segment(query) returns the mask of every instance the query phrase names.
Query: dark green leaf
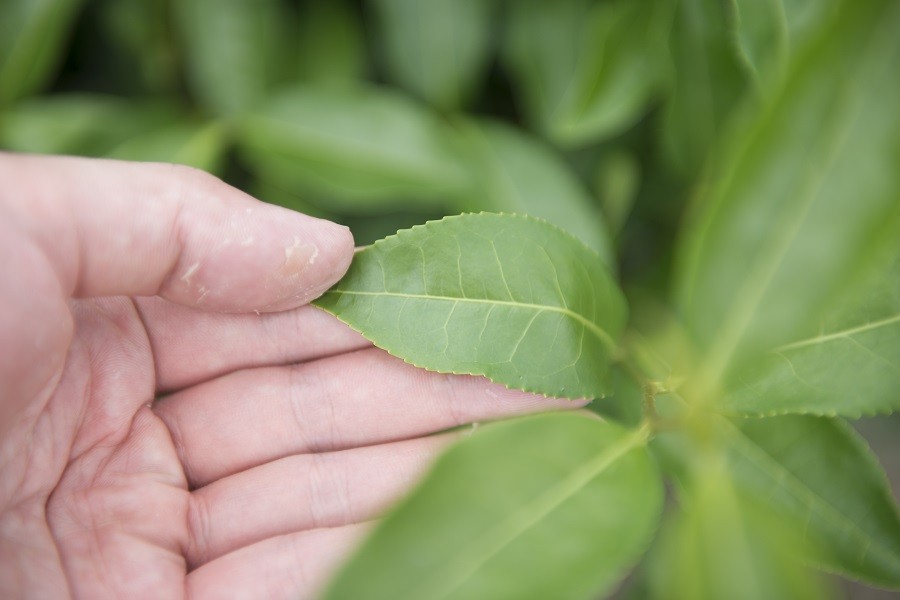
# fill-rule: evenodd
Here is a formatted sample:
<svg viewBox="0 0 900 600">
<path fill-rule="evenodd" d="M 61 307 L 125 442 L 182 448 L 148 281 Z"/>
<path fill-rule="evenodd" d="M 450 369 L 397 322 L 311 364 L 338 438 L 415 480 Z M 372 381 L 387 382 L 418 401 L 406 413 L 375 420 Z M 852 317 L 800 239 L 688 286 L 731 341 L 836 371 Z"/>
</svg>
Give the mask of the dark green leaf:
<svg viewBox="0 0 900 600">
<path fill-rule="evenodd" d="M 283 71 L 288 49 L 285 41 L 287 17 L 279 0 L 179 0 L 173 4 L 184 48 L 188 79 L 191 89 L 201 103 L 215 114 L 226 115 L 252 107 L 263 99 L 270 84 L 279 79 Z"/>
<path fill-rule="evenodd" d="M 326 2 L 310 2 L 305 5 L 299 19 L 299 25 L 296 35 L 298 39 L 299 56 L 298 56 L 300 78 L 316 81 L 342 81 L 359 79 L 364 75 L 368 67 L 362 24 L 351 6 L 343 0 L 330 0 Z"/>
<path fill-rule="evenodd" d="M 411 363 L 434 371 L 479 374 L 508 386 L 554 396 L 580 398 L 604 396 L 608 389 L 608 366 L 626 318 L 626 302 L 599 257 L 574 238 L 548 223 L 525 216 L 485 214 L 452 217 L 400 232 L 358 253 L 345 278 L 315 302 L 352 326 L 385 350 Z"/>
<path fill-rule="evenodd" d="M 535 598 L 560 600 L 590 598 L 611 587 L 647 546 L 661 509 L 662 487 L 654 465 L 645 448 L 647 430 L 631 431 L 577 414 L 549 414 L 489 426 L 464 439 L 442 456 L 421 486 L 386 519 L 338 577 L 325 597 L 330 600 L 355 598 L 399 600 Z"/>
<path fill-rule="evenodd" d="M 900 78 L 894 77 L 900 56 L 900 3 L 886 2 L 851 3 L 792 68 L 783 86 L 757 118 L 742 128 L 713 183 L 702 198 L 701 208 L 683 241 L 679 273 L 680 305 L 703 356 L 703 385 L 708 393 L 721 380 L 726 369 L 759 352 L 817 337 L 830 310 L 846 293 L 856 273 L 865 272 L 882 259 L 884 246 L 896 243 L 900 210 L 900 110 Z M 880 309 L 857 314 L 856 327 L 885 318 Z M 883 299 L 871 298 L 866 301 L 883 305 Z M 733 378 L 739 379 L 740 371 L 733 368 Z"/>
<path fill-rule="evenodd" d="M 393 79 L 414 93 L 443 108 L 456 108 L 465 102 L 484 74 L 490 56 L 491 20 L 494 4 L 491 0 L 374 0 L 387 68 Z"/>
<path fill-rule="evenodd" d="M 0 107 L 33 92 L 45 84 L 62 58 L 63 47 L 83 0 L 5 0 L 0 5 Z"/>
<path fill-rule="evenodd" d="M 739 59 L 735 50 L 730 3 L 719 0 L 679 0 L 671 37 L 671 53 L 674 64 L 675 84 L 664 111 L 661 143 L 671 164 L 686 176 L 692 177 L 698 173 L 709 157 L 716 159 L 719 149 L 717 142 L 724 124 L 739 103 L 748 87 L 749 79 L 748 69 Z"/>
<path fill-rule="evenodd" d="M 671 3 L 637 0 L 592 3 L 587 0 L 562 0 L 551 2 L 540 0 L 525 0 L 509 4 L 508 33 L 504 56 L 516 79 L 531 118 L 558 143 L 576 145 L 614 135 L 631 125 L 646 111 L 650 99 L 661 85 L 664 77 L 664 46 L 671 19 Z"/>
<path fill-rule="evenodd" d="M 737 483 L 758 496 L 772 510 L 778 512 L 798 535 L 804 535 L 815 550 L 811 560 L 827 569 L 888 587 L 900 588 L 900 519 L 884 473 L 864 441 L 842 420 L 808 416 L 787 416 L 764 419 L 740 419 L 729 425 L 722 421 L 730 448 L 730 468 Z"/>
<path fill-rule="evenodd" d="M 271 98 L 263 108 L 248 115 L 239 125 L 239 141 L 245 157 L 257 171 L 271 181 L 283 183 L 287 187 L 301 187 L 318 194 L 342 199 L 347 207 L 356 205 L 358 210 L 372 210 L 386 205 L 434 203 L 464 188 L 468 174 L 447 147 L 445 124 L 410 99 L 380 88 L 359 86 L 316 86 L 308 85 L 284 91 Z"/>
<path fill-rule="evenodd" d="M 463 129 L 472 170 L 476 173 L 471 190 L 462 198 L 460 208 L 465 211 L 507 212 L 531 215 L 548 221 L 570 232 L 600 254 L 606 264 L 614 265 L 608 230 L 601 213 L 595 206 L 588 192 L 562 159 L 550 148 L 521 132 L 497 122 L 465 122 Z"/>
</svg>

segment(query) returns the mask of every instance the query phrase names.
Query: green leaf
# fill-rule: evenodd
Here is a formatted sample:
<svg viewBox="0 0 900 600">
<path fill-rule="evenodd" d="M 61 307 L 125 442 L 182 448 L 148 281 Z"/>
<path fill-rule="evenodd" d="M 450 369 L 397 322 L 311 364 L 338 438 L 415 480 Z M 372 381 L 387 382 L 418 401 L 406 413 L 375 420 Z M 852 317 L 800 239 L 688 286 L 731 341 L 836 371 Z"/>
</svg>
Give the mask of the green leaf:
<svg viewBox="0 0 900 600">
<path fill-rule="evenodd" d="M 896 243 L 900 210 L 900 171 L 896 169 L 900 148 L 900 79 L 894 76 L 900 53 L 900 4 L 889 2 L 848 3 L 841 14 L 806 53 L 801 56 L 770 103 L 735 136 L 723 168 L 701 198 L 700 209 L 684 236 L 678 272 L 679 304 L 701 353 L 706 392 L 718 384 L 727 368 L 766 350 L 819 336 L 823 320 L 846 292 L 856 273 L 865 272 L 884 255 L 879 249 Z"/>
<path fill-rule="evenodd" d="M 484 211 L 526 214 L 546 220 L 570 232 L 598 253 L 607 265 L 614 265 L 608 230 L 602 215 L 595 206 L 588 192 L 562 159 L 549 148 L 521 131 L 497 122 L 483 121 L 463 123 L 462 132 L 468 145 L 466 154 L 476 175 L 471 188 L 461 199 L 460 208 L 464 211 Z"/>
<path fill-rule="evenodd" d="M 418 104 L 403 96 L 384 89 L 362 86 L 308 85 L 287 90 L 274 96 L 261 109 L 247 115 L 239 124 L 238 139 L 244 156 L 256 171 L 272 181 L 281 182 L 287 187 L 299 186 L 315 193 L 343 200 L 346 206 L 369 211 L 389 205 L 434 203 L 462 189 L 467 183 L 467 173 L 448 148 L 446 125 Z"/>
<path fill-rule="evenodd" d="M 227 141 L 223 125 L 219 123 L 204 123 L 182 122 L 169 125 L 131 139 L 114 148 L 108 155 L 112 158 L 140 161 L 164 162 L 188 165 L 213 173 L 218 171 L 223 160 Z"/>
<path fill-rule="evenodd" d="M 721 405 L 730 412 L 754 415 L 797 413 L 859 417 L 863 415 L 889 412 L 900 409 L 900 267 L 900 217 L 886 220 L 887 232 L 873 237 L 884 246 L 881 250 L 870 247 L 869 258 L 847 283 L 847 296 L 822 320 L 819 330 L 814 336 L 785 344 L 735 369 L 726 384 L 728 392 Z"/>
<path fill-rule="evenodd" d="M 0 113 L 0 148 L 23 152 L 96 156 L 106 155 L 115 145 L 129 138 L 154 129 L 170 121 L 176 113 L 172 108 L 163 105 L 129 101 L 113 96 L 85 94 L 59 94 L 50 96 L 29 98 Z"/>
<path fill-rule="evenodd" d="M 63 47 L 83 0 L 5 0 L 0 6 L 0 107 L 40 89 L 52 75 L 54 69 L 63 58 Z"/>
<path fill-rule="evenodd" d="M 381 32 L 380 39 L 388 72 L 394 80 L 417 95 L 442 108 L 450 109 L 459 107 L 470 97 L 475 87 L 483 77 L 490 57 L 491 43 L 491 18 L 495 3 L 488 0 L 373 0 Z"/>
<path fill-rule="evenodd" d="M 612 232 L 619 232 L 627 219 L 635 202 L 640 184 L 640 166 L 638 160 L 633 154 L 623 150 L 614 150 L 603 155 L 597 164 L 593 175 L 594 187 Z"/>
<path fill-rule="evenodd" d="M 316 81 L 340 81 L 361 79 L 368 69 L 367 52 L 363 35 L 363 27 L 358 15 L 346 1 L 338 0 L 330 0 L 326 2 L 310 2 L 303 5 L 297 30 L 299 74 L 302 79 Z"/>
<path fill-rule="evenodd" d="M 121 78 L 135 79 L 141 92 L 172 93 L 180 84 L 174 36 L 170 25 L 169 0 L 102 0 L 94 3 L 99 22 L 101 39 L 108 39 L 110 46 L 105 52 L 104 72 L 108 74 L 112 70 L 119 89 L 128 88 Z"/>
<path fill-rule="evenodd" d="M 761 505 L 745 497 L 734 487 L 720 461 L 707 457 L 702 472 L 694 474 L 686 493 L 682 494 L 683 507 L 666 521 L 647 562 L 647 585 L 651 598 L 683 600 L 823 600 L 834 597 L 815 574 L 804 568 L 798 559 L 798 550 L 803 547 L 802 541 Z"/>
<path fill-rule="evenodd" d="M 675 80 L 672 92 L 664 108 L 661 145 L 670 163 L 684 176 L 694 177 L 709 158 L 716 159 L 719 151 L 718 139 L 725 123 L 743 97 L 749 82 L 749 73 L 735 51 L 734 33 L 729 23 L 733 20 L 730 4 L 719 0 L 680 0 L 678 4 L 670 42 Z"/>
<path fill-rule="evenodd" d="M 592 597 L 610 588 L 647 547 L 661 510 L 662 488 L 656 469 L 645 448 L 647 430 L 632 431 L 576 414 L 548 414 L 487 426 L 461 441 L 440 458 L 429 475 L 414 493 L 391 513 L 339 575 L 324 598 L 331 600 L 350 598 L 435 600 L 439 599 L 522 598 L 578 599 Z"/>
<path fill-rule="evenodd" d="M 607 371 L 628 311 L 623 297 L 599 257 L 570 235 L 545 222 L 524 216 L 485 214 L 457 216 L 399 232 L 358 253 L 345 278 L 315 302 L 386 350 L 410 363 L 434 371 L 483 375 L 507 386 L 558 397 L 583 398 L 604 396 L 609 386 Z"/>
<path fill-rule="evenodd" d="M 504 56 L 520 90 L 531 118 L 556 142 L 567 145 L 580 145 L 617 134 L 637 121 L 646 111 L 650 101 L 664 81 L 664 45 L 671 22 L 671 2 L 633 0 L 593 3 L 586 0 L 559 0 L 552 2 L 540 0 L 525 0 L 509 4 L 508 27 Z"/>
<path fill-rule="evenodd" d="M 900 519 L 884 473 L 864 441 L 844 422 L 838 419 L 807 416 L 786 416 L 763 419 L 739 419 L 730 424 L 722 421 L 730 448 L 730 469 L 737 483 L 764 501 L 770 509 L 779 513 L 796 534 L 805 536 L 816 552 L 809 558 L 823 568 L 879 585 L 900 588 Z"/>
<path fill-rule="evenodd" d="M 770 83 L 780 75 L 787 64 L 792 49 L 800 48 L 832 17 L 840 2 L 836 0 L 822 0 L 815 2 L 803 2 L 779 0 L 735 0 L 733 4 L 735 12 L 736 30 L 736 39 L 738 54 L 761 84 Z"/>
<path fill-rule="evenodd" d="M 216 115 L 228 115 L 254 106 L 264 98 L 270 85 L 281 78 L 284 68 L 285 57 L 289 55 L 285 40 L 287 17 L 279 0 L 180 0 L 172 5 L 184 48 L 188 80 L 192 91 L 203 105 Z"/>
</svg>

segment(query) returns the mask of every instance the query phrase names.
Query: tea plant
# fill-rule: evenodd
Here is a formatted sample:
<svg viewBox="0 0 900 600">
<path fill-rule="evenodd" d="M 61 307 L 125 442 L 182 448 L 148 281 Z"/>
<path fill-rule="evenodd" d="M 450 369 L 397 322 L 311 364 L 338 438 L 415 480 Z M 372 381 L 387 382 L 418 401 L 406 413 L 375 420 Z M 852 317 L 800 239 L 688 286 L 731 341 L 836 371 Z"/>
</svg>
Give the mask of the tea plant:
<svg viewBox="0 0 900 600">
<path fill-rule="evenodd" d="M 591 598 L 608 594 L 631 572 L 623 594 L 631 598 L 730 599 L 827 598 L 837 594 L 830 573 L 884 588 L 900 588 L 900 519 L 882 468 L 848 419 L 893 413 L 900 405 L 900 4 L 893 0 L 758 1 L 718 0 L 13 0 L 0 4 L 0 149 L 177 162 L 203 168 L 265 200 L 349 224 L 361 245 L 403 230 L 360 251 L 346 278 L 317 302 L 391 353 L 428 370 L 482 375 L 511 387 L 575 399 L 592 398 L 590 412 L 541 415 L 479 427 L 441 456 L 420 486 L 387 516 L 333 582 L 328 598 Z"/>
</svg>

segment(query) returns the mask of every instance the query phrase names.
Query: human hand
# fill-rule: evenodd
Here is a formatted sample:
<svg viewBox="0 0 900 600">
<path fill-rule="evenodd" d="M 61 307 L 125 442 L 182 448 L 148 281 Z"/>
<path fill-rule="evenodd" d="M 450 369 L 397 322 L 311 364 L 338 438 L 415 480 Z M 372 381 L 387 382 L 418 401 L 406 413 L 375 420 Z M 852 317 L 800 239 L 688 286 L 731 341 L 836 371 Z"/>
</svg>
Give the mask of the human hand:
<svg viewBox="0 0 900 600">
<path fill-rule="evenodd" d="M 454 434 L 432 435 L 457 425 L 542 409 L 579 406 L 569 401 L 538 398 L 473 377 L 447 376 L 418 370 L 376 349 L 331 316 L 305 304 L 341 278 L 353 255 L 352 239 L 346 228 L 261 203 L 199 171 L 168 165 L 0 154 L 0 485 L 0 597 L 171 598 L 312 597 L 371 521 L 410 484 Z"/>
</svg>

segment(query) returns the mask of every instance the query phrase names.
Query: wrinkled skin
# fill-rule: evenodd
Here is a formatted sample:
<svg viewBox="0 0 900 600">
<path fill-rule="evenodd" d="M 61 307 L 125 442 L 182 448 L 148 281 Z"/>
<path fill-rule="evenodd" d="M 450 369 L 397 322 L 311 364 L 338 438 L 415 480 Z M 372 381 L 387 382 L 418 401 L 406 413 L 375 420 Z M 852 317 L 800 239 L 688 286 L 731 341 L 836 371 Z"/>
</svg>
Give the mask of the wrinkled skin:
<svg viewBox="0 0 900 600">
<path fill-rule="evenodd" d="M 340 278 L 352 259 L 353 241 L 346 228 L 261 203 L 201 172 L 168 165 L 0 154 L 0 493 L 0 597 L 167 598 L 313 598 L 372 521 L 413 482 L 452 435 L 436 433 L 456 425 L 574 403 L 540 399 L 472 377 L 446 376 L 417 370 L 373 348 L 357 334 L 307 303 Z"/>
</svg>

